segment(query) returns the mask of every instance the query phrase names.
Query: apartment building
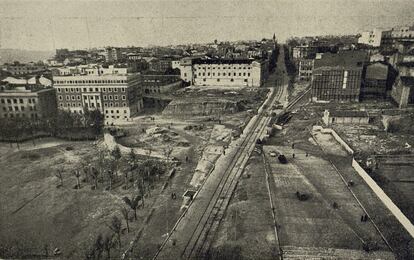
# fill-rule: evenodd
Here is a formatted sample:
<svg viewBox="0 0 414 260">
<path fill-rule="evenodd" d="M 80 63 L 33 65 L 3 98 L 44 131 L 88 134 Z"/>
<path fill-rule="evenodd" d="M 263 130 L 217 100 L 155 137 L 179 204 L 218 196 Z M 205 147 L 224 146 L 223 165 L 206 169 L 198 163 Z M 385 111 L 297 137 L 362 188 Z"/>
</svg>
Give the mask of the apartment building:
<svg viewBox="0 0 414 260">
<path fill-rule="evenodd" d="M 57 109 L 55 91 L 52 87 L 46 88 L 39 85 L 30 85 L 26 84 L 22 85 L 13 85 L 7 84 L 0 86 L 0 118 L 28 118 L 33 119 L 46 118 L 56 114 Z"/>
<path fill-rule="evenodd" d="M 347 51 L 335 54 L 325 52 L 319 59 L 315 59 L 311 87 L 312 85 L 311 92 L 312 100 L 316 102 L 322 101 L 323 102 L 331 101 L 348 102 L 357 102 L 359 101 L 362 78 L 363 65 L 367 61 L 368 57 L 366 53 L 362 51 Z"/>
<path fill-rule="evenodd" d="M 62 76 L 54 77 L 54 87 L 56 90 L 58 109 L 66 110 L 75 113 L 82 113 L 83 109 L 94 110 L 98 109 L 102 112 L 107 123 L 117 120 L 128 120 L 143 109 L 143 103 L 141 85 L 141 79 L 140 75 L 116 74 L 95 75 L 84 75 Z"/>
<path fill-rule="evenodd" d="M 15 62 L 11 64 L 7 63 L 4 66 L 4 70 L 12 74 L 13 75 L 18 75 L 37 74 L 46 71 L 47 68 L 48 67 L 42 64 L 32 63 L 23 63 Z"/>
<path fill-rule="evenodd" d="M 104 52 L 105 61 L 108 62 L 115 62 L 121 59 L 121 50 L 119 48 L 107 47 Z"/>
<path fill-rule="evenodd" d="M 362 32 L 360 37 L 358 39 L 358 43 L 368 45 L 374 47 L 379 47 L 381 44 L 382 34 L 382 30 L 378 29 L 374 29 L 373 31 L 368 31 Z"/>
<path fill-rule="evenodd" d="M 300 79 L 303 80 L 310 80 L 312 77 L 312 73 L 314 64 L 314 60 L 312 59 L 302 59 L 299 61 L 299 65 L 298 74 Z"/>
</svg>

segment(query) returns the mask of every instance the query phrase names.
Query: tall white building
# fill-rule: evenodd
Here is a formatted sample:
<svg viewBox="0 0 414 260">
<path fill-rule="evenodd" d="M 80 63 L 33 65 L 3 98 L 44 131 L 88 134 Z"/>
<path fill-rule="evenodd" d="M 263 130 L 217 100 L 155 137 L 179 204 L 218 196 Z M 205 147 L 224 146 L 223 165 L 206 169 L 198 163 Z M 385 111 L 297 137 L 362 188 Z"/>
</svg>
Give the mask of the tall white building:
<svg viewBox="0 0 414 260">
<path fill-rule="evenodd" d="M 361 35 L 358 39 L 358 43 L 361 44 L 369 45 L 374 47 L 378 47 L 381 45 L 382 31 L 383 30 L 377 29 L 372 30 L 374 31 L 370 31 L 362 32 Z"/>
</svg>

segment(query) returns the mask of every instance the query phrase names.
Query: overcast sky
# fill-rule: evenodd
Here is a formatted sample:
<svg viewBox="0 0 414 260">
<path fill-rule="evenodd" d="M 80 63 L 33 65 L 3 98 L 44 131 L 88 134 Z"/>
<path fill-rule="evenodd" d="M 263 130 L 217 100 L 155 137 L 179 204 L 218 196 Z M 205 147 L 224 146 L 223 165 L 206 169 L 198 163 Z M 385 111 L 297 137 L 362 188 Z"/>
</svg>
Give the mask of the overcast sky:
<svg viewBox="0 0 414 260">
<path fill-rule="evenodd" d="M 16 48 L 32 50 L 53 50 L 57 48 L 81 48 L 110 46 L 129 46 L 164 45 L 194 42 L 211 42 L 215 39 L 220 41 L 229 40 L 270 38 L 275 32 L 277 38 L 282 41 L 291 36 L 319 35 L 324 34 L 352 34 L 376 27 L 389 27 L 414 23 L 414 0 L 241 0 L 215 0 L 211 1 L 191 0 L 103 0 L 97 1 L 75 0 L 68 1 L 56 0 L 33 0 L 29 1 L 17 0 L 0 0 L 0 48 Z"/>
</svg>

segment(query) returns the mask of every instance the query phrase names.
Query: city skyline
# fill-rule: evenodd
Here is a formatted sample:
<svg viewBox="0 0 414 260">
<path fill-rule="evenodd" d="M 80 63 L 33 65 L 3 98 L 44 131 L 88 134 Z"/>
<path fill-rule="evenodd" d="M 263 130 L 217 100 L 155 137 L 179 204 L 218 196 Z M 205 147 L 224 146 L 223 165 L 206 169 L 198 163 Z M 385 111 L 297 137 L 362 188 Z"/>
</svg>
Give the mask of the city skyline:
<svg viewBox="0 0 414 260">
<path fill-rule="evenodd" d="M 387 28 L 398 25 L 405 25 L 414 18 L 414 5 L 408 0 L 389 1 L 381 0 L 354 0 L 334 1 L 320 0 L 310 1 L 306 0 L 294 1 L 189 1 L 127 1 L 58 1 L 38 0 L 36 1 L 2 1 L 0 13 L 0 48 L 6 48 L 49 51 L 59 48 L 80 49 L 108 46 L 127 46 L 170 45 L 211 42 L 215 40 L 228 41 L 269 38 L 275 33 L 278 40 L 283 41 L 292 36 L 303 36 L 353 34 L 378 27 Z"/>
</svg>

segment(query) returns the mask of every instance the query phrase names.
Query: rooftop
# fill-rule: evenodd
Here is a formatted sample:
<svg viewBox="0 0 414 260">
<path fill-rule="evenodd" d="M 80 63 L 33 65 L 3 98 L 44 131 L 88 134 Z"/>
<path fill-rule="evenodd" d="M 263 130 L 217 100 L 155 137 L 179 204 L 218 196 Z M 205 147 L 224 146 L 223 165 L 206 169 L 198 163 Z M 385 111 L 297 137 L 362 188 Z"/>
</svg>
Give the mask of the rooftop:
<svg viewBox="0 0 414 260">
<path fill-rule="evenodd" d="M 256 60 L 252 59 L 195 59 L 194 61 L 193 59 L 193 64 L 250 64 L 254 61 Z"/>
<path fill-rule="evenodd" d="M 366 52 L 364 51 L 343 51 L 345 52 L 333 53 L 323 53 L 321 58 L 319 59 L 315 59 L 314 67 L 316 68 L 323 67 L 330 67 L 334 66 L 347 67 L 362 67 L 364 63 L 365 62 L 366 62 L 368 57 Z"/>
<path fill-rule="evenodd" d="M 366 111 L 354 110 L 332 110 L 334 111 L 329 111 L 330 113 L 330 117 L 369 117 L 368 113 Z"/>
<path fill-rule="evenodd" d="M 410 87 L 414 87 L 414 77 L 400 77 L 400 79 L 403 85 Z"/>
</svg>

